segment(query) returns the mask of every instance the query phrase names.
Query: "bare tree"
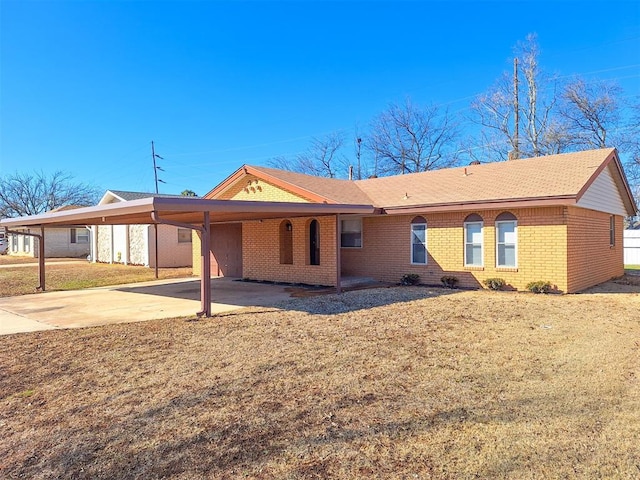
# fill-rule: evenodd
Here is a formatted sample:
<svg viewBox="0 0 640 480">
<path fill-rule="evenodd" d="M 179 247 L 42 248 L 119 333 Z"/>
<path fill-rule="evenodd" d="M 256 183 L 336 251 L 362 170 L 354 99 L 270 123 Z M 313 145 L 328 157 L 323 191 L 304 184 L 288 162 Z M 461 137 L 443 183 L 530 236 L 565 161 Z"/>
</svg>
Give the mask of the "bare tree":
<svg viewBox="0 0 640 480">
<path fill-rule="evenodd" d="M 99 191 L 94 187 L 81 183 L 74 182 L 72 175 L 58 170 L 52 174 L 48 175 L 41 171 L 30 174 L 26 173 L 17 173 L 0 178 L 0 218 L 7 218 L 20 216 L 41 214 L 59 207 L 72 205 L 79 206 L 88 206 L 96 204 L 99 198 Z"/>
<path fill-rule="evenodd" d="M 442 110 L 436 106 L 419 107 L 407 99 L 403 105 L 392 104 L 373 121 L 370 134 L 366 142 L 366 146 L 376 158 L 376 175 L 401 174 L 425 171 L 454 166 L 458 161 L 457 150 L 455 143 L 459 134 L 458 126 L 446 110 Z"/>
<path fill-rule="evenodd" d="M 570 138 L 565 125 L 557 115 L 557 86 L 556 81 L 545 76 L 539 65 L 540 51 L 535 34 L 529 34 L 524 42 L 519 42 L 515 48 L 515 57 L 518 61 L 513 73 L 504 73 L 498 82 L 488 92 L 478 96 L 471 106 L 472 113 L 471 120 L 482 127 L 476 146 L 484 151 L 489 159 L 506 160 L 511 154 L 517 157 L 546 155 L 564 151 L 570 146 Z"/>
<path fill-rule="evenodd" d="M 567 124 L 575 145 L 585 148 L 602 148 L 613 145 L 612 131 L 620 126 L 620 108 L 618 100 L 622 89 L 615 83 L 601 82 L 586 83 L 583 79 L 578 79 L 566 85 L 562 97 L 563 102 L 560 111 Z"/>
<path fill-rule="evenodd" d="M 342 153 L 344 145 L 344 135 L 340 132 L 335 132 L 324 136 L 312 138 L 310 147 L 304 152 L 299 154 L 293 158 L 284 157 L 282 156 L 271 159 L 268 163 L 272 167 L 313 175 L 332 178 L 339 177 L 346 177 L 348 170 L 348 162 L 346 158 Z"/>
</svg>

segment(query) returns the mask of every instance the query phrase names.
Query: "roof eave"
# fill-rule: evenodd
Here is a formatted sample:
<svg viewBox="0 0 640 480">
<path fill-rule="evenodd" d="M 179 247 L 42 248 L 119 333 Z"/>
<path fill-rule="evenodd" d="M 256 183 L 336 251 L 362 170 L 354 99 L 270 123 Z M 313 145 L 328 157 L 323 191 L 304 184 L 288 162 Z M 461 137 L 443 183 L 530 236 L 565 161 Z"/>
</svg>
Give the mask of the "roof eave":
<svg viewBox="0 0 640 480">
<path fill-rule="evenodd" d="M 251 219 L 344 214 L 359 214 L 363 215 L 375 213 L 376 209 L 371 205 L 336 204 L 293 202 L 271 202 L 197 199 L 185 197 L 167 198 L 153 197 L 143 199 L 75 209 L 77 210 L 6 219 L 0 220 L 0 226 L 11 227 L 88 225 L 129 224 L 148 224 L 155 223 L 151 217 L 151 212 L 160 212 L 164 215 L 173 215 L 188 216 L 193 224 L 202 222 L 201 213 L 209 212 L 225 218 L 225 221 L 240 221 Z"/>
<path fill-rule="evenodd" d="M 391 215 L 404 214 L 410 214 L 424 212 L 438 213 L 440 212 L 463 211 L 506 209 L 534 207 L 559 206 L 576 205 L 576 199 L 574 195 L 567 195 L 565 196 L 542 197 L 511 199 L 482 200 L 466 202 L 456 202 L 432 204 L 397 206 L 384 207 L 384 212 Z"/>
</svg>

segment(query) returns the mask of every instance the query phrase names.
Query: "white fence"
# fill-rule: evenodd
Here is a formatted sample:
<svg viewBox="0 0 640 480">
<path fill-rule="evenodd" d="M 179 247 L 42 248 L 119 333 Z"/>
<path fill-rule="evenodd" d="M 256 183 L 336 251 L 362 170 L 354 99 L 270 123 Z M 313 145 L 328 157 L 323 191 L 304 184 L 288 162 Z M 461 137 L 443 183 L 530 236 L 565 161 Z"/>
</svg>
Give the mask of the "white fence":
<svg viewBox="0 0 640 480">
<path fill-rule="evenodd" d="M 640 265 L 640 230 L 625 230 L 623 239 L 624 253 L 624 265 Z"/>
</svg>

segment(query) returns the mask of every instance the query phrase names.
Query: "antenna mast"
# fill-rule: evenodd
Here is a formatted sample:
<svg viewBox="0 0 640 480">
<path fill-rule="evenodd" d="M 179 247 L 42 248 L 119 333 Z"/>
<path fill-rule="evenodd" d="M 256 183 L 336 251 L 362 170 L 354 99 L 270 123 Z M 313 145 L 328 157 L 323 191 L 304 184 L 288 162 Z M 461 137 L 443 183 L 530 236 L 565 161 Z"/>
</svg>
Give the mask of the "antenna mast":
<svg viewBox="0 0 640 480">
<path fill-rule="evenodd" d="M 513 152 L 512 159 L 518 159 L 520 155 L 519 148 L 519 113 L 518 74 L 518 60 L 517 56 L 514 60 L 514 143 L 514 148 Z"/>
</svg>

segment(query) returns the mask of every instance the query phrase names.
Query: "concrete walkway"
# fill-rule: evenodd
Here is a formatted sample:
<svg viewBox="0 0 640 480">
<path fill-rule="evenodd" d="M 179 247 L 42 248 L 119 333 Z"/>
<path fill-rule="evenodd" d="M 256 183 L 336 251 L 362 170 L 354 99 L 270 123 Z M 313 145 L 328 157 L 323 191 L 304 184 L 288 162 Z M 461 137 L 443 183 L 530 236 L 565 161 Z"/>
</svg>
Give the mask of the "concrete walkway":
<svg viewBox="0 0 640 480">
<path fill-rule="evenodd" d="M 140 283 L 71 291 L 49 292 L 12 297 L 0 298 L 0 335 L 60 328 L 74 328 L 195 315 L 200 309 L 200 280 L 189 278 L 152 281 Z M 285 286 L 236 281 L 225 278 L 212 279 L 212 313 L 226 312 L 249 306 L 269 306 L 291 297 Z"/>
</svg>

